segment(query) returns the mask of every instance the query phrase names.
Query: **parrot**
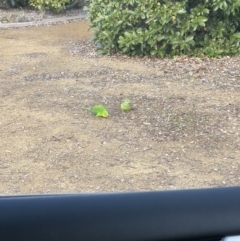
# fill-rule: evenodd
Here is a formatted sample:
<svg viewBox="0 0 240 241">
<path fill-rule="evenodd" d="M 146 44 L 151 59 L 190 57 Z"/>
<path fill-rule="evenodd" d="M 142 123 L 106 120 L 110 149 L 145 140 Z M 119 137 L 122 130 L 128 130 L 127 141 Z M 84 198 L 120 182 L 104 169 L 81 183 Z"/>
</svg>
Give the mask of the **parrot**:
<svg viewBox="0 0 240 241">
<path fill-rule="evenodd" d="M 108 112 L 106 108 L 107 107 L 105 107 L 102 105 L 96 105 L 96 106 L 88 108 L 84 108 L 82 109 L 87 110 L 91 112 L 98 117 L 102 117 L 107 118 L 108 116 Z"/>
<path fill-rule="evenodd" d="M 121 109 L 124 111 L 128 111 L 132 109 L 132 105 L 130 100 L 127 98 L 125 98 L 121 104 Z"/>
</svg>

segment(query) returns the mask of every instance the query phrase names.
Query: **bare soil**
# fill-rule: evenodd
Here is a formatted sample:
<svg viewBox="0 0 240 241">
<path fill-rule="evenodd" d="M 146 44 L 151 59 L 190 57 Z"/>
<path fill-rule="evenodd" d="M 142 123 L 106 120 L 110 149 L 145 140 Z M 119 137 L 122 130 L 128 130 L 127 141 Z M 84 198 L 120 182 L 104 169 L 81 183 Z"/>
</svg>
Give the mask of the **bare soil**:
<svg viewBox="0 0 240 241">
<path fill-rule="evenodd" d="M 91 33 L 88 22 L 80 21 L 61 25 L 11 29 L 0 29 L 0 183 L 0 194 L 51 193 L 157 190 L 240 185 L 240 57 L 216 59 L 204 59 L 181 57 L 170 59 L 131 58 L 120 56 L 98 56 L 91 40 Z M 96 104 L 104 104 L 108 109 L 110 114 L 109 118 L 98 118 L 81 108 Z M 126 97 L 132 100 L 134 109 L 129 112 L 121 112 L 120 102 Z"/>
</svg>

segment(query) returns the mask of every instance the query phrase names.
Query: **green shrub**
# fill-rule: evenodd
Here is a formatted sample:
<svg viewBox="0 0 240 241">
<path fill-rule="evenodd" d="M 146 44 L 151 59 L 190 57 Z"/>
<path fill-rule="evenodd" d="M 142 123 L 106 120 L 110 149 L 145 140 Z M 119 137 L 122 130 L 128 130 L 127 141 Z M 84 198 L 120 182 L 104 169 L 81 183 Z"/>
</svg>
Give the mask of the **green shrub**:
<svg viewBox="0 0 240 241">
<path fill-rule="evenodd" d="M 0 0 L 0 7 L 4 6 L 8 7 L 6 6 L 14 8 L 19 7 L 24 7 L 28 6 L 28 0 Z"/>
<path fill-rule="evenodd" d="M 70 0 L 29 0 L 30 5 L 40 10 L 44 9 L 49 10 L 53 10 L 57 12 L 59 12 L 65 9 L 66 4 L 70 3 L 72 1 Z"/>
<path fill-rule="evenodd" d="M 89 17 L 91 21 L 91 27 L 94 33 L 94 39 L 101 53 L 109 53 L 120 52 L 129 55 L 150 55 L 163 57 L 167 56 L 182 55 L 206 55 L 210 57 L 217 57 L 225 55 L 233 55 L 239 53 L 240 47 L 240 0 L 184 0 L 180 1 L 158 0 L 90 0 L 89 13 Z"/>
<path fill-rule="evenodd" d="M 6 0 L 0 0 L 0 7 L 2 7 L 6 5 Z"/>
</svg>

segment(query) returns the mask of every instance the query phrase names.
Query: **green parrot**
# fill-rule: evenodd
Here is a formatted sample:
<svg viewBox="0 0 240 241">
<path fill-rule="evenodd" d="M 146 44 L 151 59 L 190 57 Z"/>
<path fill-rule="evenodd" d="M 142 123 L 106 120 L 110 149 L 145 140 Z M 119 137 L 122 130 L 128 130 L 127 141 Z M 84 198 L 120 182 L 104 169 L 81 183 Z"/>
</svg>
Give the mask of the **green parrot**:
<svg viewBox="0 0 240 241">
<path fill-rule="evenodd" d="M 121 109 L 124 111 L 128 111 L 132 109 L 132 105 L 130 100 L 127 98 L 125 98 L 121 104 Z"/>
<path fill-rule="evenodd" d="M 82 109 L 87 110 L 91 112 L 98 117 L 102 117 L 107 118 L 108 116 L 108 112 L 106 108 L 102 105 L 96 105 L 96 106 L 88 108 L 84 108 Z"/>
</svg>

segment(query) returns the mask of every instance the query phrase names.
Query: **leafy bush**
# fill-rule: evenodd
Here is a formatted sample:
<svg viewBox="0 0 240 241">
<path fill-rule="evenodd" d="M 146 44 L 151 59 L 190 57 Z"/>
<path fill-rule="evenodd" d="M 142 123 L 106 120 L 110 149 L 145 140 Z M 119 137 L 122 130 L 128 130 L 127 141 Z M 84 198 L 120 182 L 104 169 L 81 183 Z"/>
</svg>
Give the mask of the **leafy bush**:
<svg viewBox="0 0 240 241">
<path fill-rule="evenodd" d="M 6 2 L 6 0 L 0 0 L 0 7 L 1 7 L 5 6 Z"/>
<path fill-rule="evenodd" d="M 233 55 L 239 53 L 240 47 L 240 0 L 180 0 L 178 1 L 160 0 L 90 0 L 89 12 L 89 16 L 94 34 L 94 39 L 98 46 L 101 53 L 112 53 L 118 51 L 130 55 L 150 55 L 163 57 L 165 56 L 184 55 L 195 55 L 200 56 L 204 54 L 211 57 L 217 57 L 225 55 Z"/>
<path fill-rule="evenodd" d="M 28 0 L 0 0 L 0 7 L 1 5 L 4 6 L 8 6 L 13 8 L 18 7 L 24 7 L 28 5 Z"/>
<path fill-rule="evenodd" d="M 29 0 L 30 5 L 40 10 L 44 9 L 49 10 L 53 10 L 57 12 L 59 12 L 65 9 L 65 6 L 71 2 L 73 2 L 70 0 Z"/>
</svg>

